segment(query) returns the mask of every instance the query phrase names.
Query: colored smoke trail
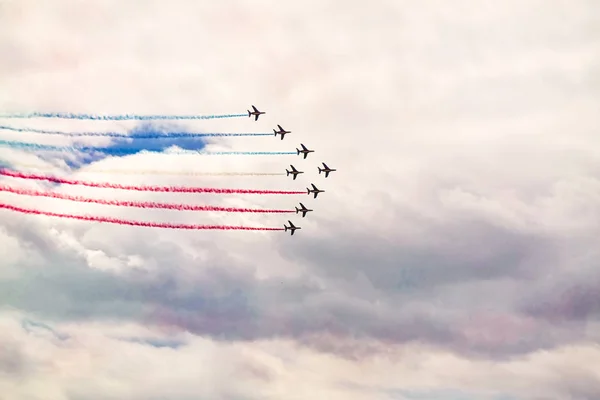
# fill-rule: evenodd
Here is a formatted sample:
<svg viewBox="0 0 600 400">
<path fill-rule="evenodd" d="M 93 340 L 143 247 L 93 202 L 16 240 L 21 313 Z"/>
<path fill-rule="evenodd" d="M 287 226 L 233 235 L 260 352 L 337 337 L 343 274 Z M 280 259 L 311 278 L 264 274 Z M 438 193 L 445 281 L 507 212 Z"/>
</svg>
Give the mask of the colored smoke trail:
<svg viewBox="0 0 600 400">
<path fill-rule="evenodd" d="M 238 208 L 232 207 L 208 206 L 181 204 L 174 204 L 154 202 L 121 201 L 113 200 L 96 199 L 51 192 L 15 188 L 8 186 L 0 185 L 0 191 L 9 192 L 14 194 L 38 197 L 45 197 L 85 203 L 93 203 L 97 204 L 118 206 L 142 208 L 147 209 L 168 209 L 182 211 L 219 211 L 228 212 L 251 213 L 293 213 L 293 210 L 263 209 Z"/>
<path fill-rule="evenodd" d="M 83 173 L 98 173 L 122 175 L 157 175 L 180 176 L 230 176 L 232 177 L 237 176 L 283 176 L 287 173 L 275 173 L 253 172 L 205 172 L 183 171 L 148 170 L 114 169 L 95 169 L 86 170 L 82 169 L 77 171 Z M 14 166 L 32 168 L 39 170 L 51 170 L 59 168 L 57 167 L 40 166 L 38 165 L 17 163 L 19 164 L 11 164 Z"/>
<path fill-rule="evenodd" d="M 203 152 L 203 150 L 174 150 L 170 149 L 165 151 L 154 151 L 141 148 L 114 148 L 110 147 L 66 146 L 40 145 L 41 144 L 12 141 L 0 140 L 0 145 L 16 148 L 38 150 L 44 151 L 81 152 L 98 152 L 111 155 L 131 155 L 143 152 L 162 154 L 199 155 L 292 155 L 296 152 L 263 152 L 241 151 L 219 152 Z"/>
<path fill-rule="evenodd" d="M 196 120 L 214 119 L 231 118 L 244 117 L 248 114 L 201 115 L 143 115 L 131 114 L 109 115 L 80 114 L 68 113 L 47 113 L 33 112 L 29 113 L 0 114 L 0 118 L 51 118 L 68 119 L 91 120 L 174 120 L 183 120 L 187 119 Z"/>
<path fill-rule="evenodd" d="M 125 170 L 110 169 L 106 170 L 83 170 L 82 173 L 105 173 L 112 174 L 135 175 L 164 175 L 187 176 L 259 176 L 280 176 L 287 175 L 284 173 L 268 173 L 252 172 L 248 173 L 238 172 L 220 172 L 208 173 L 188 171 L 170 171 L 148 170 Z"/>
<path fill-rule="evenodd" d="M 272 133 L 199 133 L 177 132 L 152 133 L 136 134 L 129 135 L 124 133 L 112 132 L 65 132 L 61 131 L 26 128 L 20 128 L 2 125 L 0 125 L 0 130 L 8 130 L 18 132 L 62 135 L 72 137 L 109 137 L 120 138 L 143 139 L 163 139 L 186 138 L 215 137 L 234 137 L 257 136 L 272 136 Z"/>
<path fill-rule="evenodd" d="M 229 152 L 218 152 L 202 153 L 200 154 L 213 155 L 293 155 L 297 153 L 293 152 L 262 152 L 242 151 L 233 151 Z"/>
<path fill-rule="evenodd" d="M 8 176 L 21 179 L 38 180 L 47 181 L 60 184 L 78 185 L 90 187 L 120 189 L 124 190 L 158 192 L 183 193 L 207 193 L 230 194 L 284 194 L 288 195 L 297 194 L 304 194 L 307 192 L 301 191 L 281 191 L 265 190 L 243 189 L 225 189 L 213 188 L 191 187 L 169 186 L 144 186 L 126 185 L 111 183 L 101 183 L 60 178 L 56 177 L 32 174 L 28 174 L 15 171 L 11 171 L 4 169 L 0 169 L 0 175 Z"/>
<path fill-rule="evenodd" d="M 95 216 L 66 214 L 50 212 L 32 209 L 28 209 L 0 203 L 0 209 L 5 209 L 26 214 L 37 215 L 41 215 L 78 220 L 92 222 L 102 222 L 109 223 L 132 226 L 148 227 L 174 229 L 199 230 L 238 230 L 261 231 L 283 231 L 283 228 L 257 227 L 237 226 L 215 225 L 199 225 L 185 224 L 163 223 L 139 221 L 125 220 L 116 218 Z"/>
</svg>

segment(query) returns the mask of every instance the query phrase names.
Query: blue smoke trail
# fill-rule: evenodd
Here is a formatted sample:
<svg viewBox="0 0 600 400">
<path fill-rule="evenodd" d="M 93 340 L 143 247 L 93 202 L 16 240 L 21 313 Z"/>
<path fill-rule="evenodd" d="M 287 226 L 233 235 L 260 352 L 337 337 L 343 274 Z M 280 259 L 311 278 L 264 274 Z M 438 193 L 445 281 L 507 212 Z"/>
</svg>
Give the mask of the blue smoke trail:
<svg viewBox="0 0 600 400">
<path fill-rule="evenodd" d="M 128 155 L 139 153 L 143 151 L 152 153 L 173 154 L 189 154 L 212 155 L 292 155 L 296 152 L 262 152 L 242 151 L 220 152 L 204 152 L 201 150 L 183 150 L 153 151 L 145 149 L 128 148 L 94 147 L 83 146 L 79 147 L 69 146 L 57 146 L 20 142 L 0 140 L 0 145 L 15 148 L 46 151 L 87 152 L 97 152 L 114 155 Z"/>
<path fill-rule="evenodd" d="M 68 119 L 91 120 L 180 120 L 189 119 L 196 120 L 228 118 L 244 117 L 248 114 L 235 114 L 213 115 L 179 115 L 139 115 L 133 114 L 111 115 L 76 114 L 70 113 L 44 113 L 35 112 L 31 113 L 11 114 L 0 114 L 0 118 L 55 118 Z"/>
<path fill-rule="evenodd" d="M 219 152 L 203 153 L 201 154 L 212 155 L 293 155 L 297 153 L 295 152 L 261 152 L 243 151 L 239 152 L 233 151 L 231 152 Z"/>
<path fill-rule="evenodd" d="M 73 137 L 83 137 L 87 136 L 123 138 L 140 139 L 161 139 L 184 138 L 211 137 L 231 137 L 254 136 L 272 136 L 272 133 L 198 133 L 176 132 L 131 134 L 131 135 L 122 133 L 112 132 L 76 132 L 74 133 L 58 131 L 27 128 L 22 128 L 0 125 L 0 130 L 8 130 L 18 132 L 24 132 L 44 134 L 54 134 Z"/>
</svg>

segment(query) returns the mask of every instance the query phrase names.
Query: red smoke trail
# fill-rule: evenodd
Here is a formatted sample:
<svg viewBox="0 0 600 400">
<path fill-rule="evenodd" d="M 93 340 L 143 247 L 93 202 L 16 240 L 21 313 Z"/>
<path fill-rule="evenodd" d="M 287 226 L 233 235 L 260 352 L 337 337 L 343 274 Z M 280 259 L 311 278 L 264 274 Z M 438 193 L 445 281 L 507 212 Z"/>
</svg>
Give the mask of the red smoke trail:
<svg viewBox="0 0 600 400">
<path fill-rule="evenodd" d="M 115 218 L 94 216 L 63 214 L 22 208 L 0 203 L 0 209 L 5 209 L 22 213 L 36 215 L 42 215 L 62 218 L 66 218 L 94 222 L 103 222 L 123 225 L 160 228 L 197 230 L 240 230 L 263 231 L 283 231 L 283 228 L 256 227 L 236 226 L 210 225 L 171 224 L 173 223 L 161 223 L 138 221 L 124 220 Z"/>
<path fill-rule="evenodd" d="M 11 171 L 4 169 L 0 169 L 0 175 L 10 176 L 16 178 L 36 180 L 43 180 L 61 184 L 78 185 L 100 188 L 108 188 L 139 191 L 162 192 L 195 193 L 208 193 L 231 194 L 237 193 L 242 194 L 305 194 L 305 192 L 293 191 L 251 190 L 253 189 L 226 189 L 212 188 L 190 187 L 166 186 L 144 186 L 124 185 L 112 183 L 103 183 L 75 180 L 41 175 L 21 173 L 16 171 Z"/>
<path fill-rule="evenodd" d="M 119 206 L 143 208 L 152 208 L 169 209 L 183 211 L 216 211 L 233 212 L 256 213 L 293 213 L 293 210 L 263 209 L 237 208 L 230 207 L 208 206 L 197 205 L 175 204 L 152 202 L 146 202 L 124 201 L 96 199 L 51 192 L 14 188 L 8 186 L 0 185 L 0 191 L 8 192 L 21 195 L 41 197 L 46 197 L 73 201 L 85 203 L 94 203 L 98 204 Z"/>
</svg>

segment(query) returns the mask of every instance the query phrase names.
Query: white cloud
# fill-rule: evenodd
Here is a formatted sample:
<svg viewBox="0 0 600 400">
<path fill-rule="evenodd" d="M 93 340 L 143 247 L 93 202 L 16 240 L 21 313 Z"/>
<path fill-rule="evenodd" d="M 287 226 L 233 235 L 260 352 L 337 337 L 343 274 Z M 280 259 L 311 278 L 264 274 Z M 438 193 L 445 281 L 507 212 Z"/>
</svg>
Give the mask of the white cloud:
<svg viewBox="0 0 600 400">
<path fill-rule="evenodd" d="M 284 233 L 186 232 L 123 227 L 0 212 L 0 304 L 18 311 L 0 313 L 0 393 L 11 398 L 93 399 L 98 392 L 105 398 L 258 398 L 410 398 L 409 390 L 449 399 L 453 390 L 470 392 L 476 399 L 503 393 L 514 398 L 592 399 L 600 389 L 595 373 L 598 314 L 597 244 L 600 188 L 597 137 L 599 95 L 597 3 L 589 1 L 420 2 L 414 1 L 285 3 L 272 1 L 171 2 L 45 1 L 0 1 L 0 107 L 5 113 L 36 110 L 96 113 L 242 113 L 251 103 L 268 112 L 257 123 L 247 118 L 180 122 L 175 126 L 203 132 L 272 132 L 277 123 L 292 131 L 283 142 L 277 138 L 211 139 L 210 147 L 236 150 L 293 151 L 301 142 L 317 151 L 308 158 L 138 155 L 108 159 L 74 172 L 61 159 L 45 160 L 23 151 L 0 148 L 1 162 L 38 165 L 72 178 L 123 183 L 302 190 L 312 182 L 326 191 L 315 200 L 308 197 L 187 195 L 106 190 L 64 185 L 53 190 L 90 197 L 291 209 L 299 200 L 316 210 L 305 218 L 288 217 L 304 228 L 292 237 Z M 86 213 L 136 220 L 281 226 L 288 216 L 158 211 L 73 203 L 1 193 L 2 202 L 57 212 Z M 306 173 L 293 182 L 287 177 L 200 177 L 90 173 L 87 169 L 154 169 L 247 172 L 283 172 L 290 162 Z M 136 122 L 2 119 L 0 124 L 70 131 L 128 131 Z M 102 138 L 74 139 L 1 130 L 1 138 L 59 145 L 106 146 L 112 141 Z M 70 337 L 61 340 L 40 328 L 25 334 L 19 320 L 42 320 Z M 186 345 L 160 348 L 138 343 L 147 336 L 159 341 L 182 340 Z M 39 189 L 50 185 L 1 177 L 1 183 Z M 321 160 L 339 170 L 326 179 L 316 171 Z"/>
<path fill-rule="evenodd" d="M 568 346 L 551 353 L 535 353 L 520 361 L 494 362 L 471 360 L 421 346 L 396 347 L 392 346 L 381 347 L 378 354 L 355 360 L 337 358 L 304 348 L 284 340 L 270 340 L 247 343 L 218 342 L 186 334 L 174 336 L 162 345 L 156 338 L 156 333 L 138 325 L 91 324 L 83 325 L 66 324 L 55 328 L 53 335 L 46 334 L 50 327 L 27 333 L 18 322 L 26 316 L 5 312 L 2 321 L 3 344 L 10 337 L 11 351 L 2 355 L 2 373 L 19 377 L 0 381 L 10 398 L 83 398 L 87 399 L 128 397 L 134 399 L 174 396 L 181 398 L 214 397 L 235 398 L 301 398 L 326 395 L 335 399 L 391 398 L 390 393 L 452 391 L 460 388 L 478 398 L 493 398 L 491 394 L 518 392 L 525 398 L 558 398 L 557 393 L 564 389 L 565 398 L 593 389 L 593 383 L 598 377 L 593 367 L 600 355 L 593 345 Z M 578 376 L 579 380 L 569 382 L 559 379 L 566 374 Z M 361 343 L 337 338 L 334 342 L 351 346 Z M 230 385 L 234 376 L 236 384 Z"/>
</svg>

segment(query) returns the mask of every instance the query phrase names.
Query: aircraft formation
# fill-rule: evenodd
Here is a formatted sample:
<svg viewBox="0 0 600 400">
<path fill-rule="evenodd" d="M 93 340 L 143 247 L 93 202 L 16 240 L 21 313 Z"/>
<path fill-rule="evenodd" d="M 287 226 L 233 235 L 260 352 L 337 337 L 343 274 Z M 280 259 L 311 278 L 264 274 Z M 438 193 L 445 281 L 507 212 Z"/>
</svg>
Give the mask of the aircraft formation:
<svg viewBox="0 0 600 400">
<path fill-rule="evenodd" d="M 291 164 L 281 172 L 214 172 L 192 171 L 164 171 L 144 168 L 127 170 L 86 168 L 87 172 L 101 174 L 110 177 L 99 179 L 82 179 L 28 171 L 20 168 L 48 170 L 47 166 L 15 162 L 5 163 L 0 158 L 0 176 L 14 180 L 15 185 L 0 185 L 0 191 L 22 196 L 51 198 L 82 203 L 153 210 L 164 209 L 183 211 L 211 211 L 231 213 L 294 214 L 294 209 L 231 207 L 173 202 L 125 201 L 118 198 L 118 193 L 135 191 L 140 192 L 193 193 L 274 195 L 309 195 L 309 202 L 325 192 L 313 183 L 308 184 L 305 190 L 271 190 L 246 188 L 146 185 L 124 184 L 111 181 L 110 175 L 133 174 L 156 175 L 160 174 L 198 176 L 286 176 L 296 182 L 298 175 L 308 176 L 308 169 Z M 300 156 L 298 163 L 306 163 L 309 155 L 316 152 L 302 143 L 294 151 L 244 151 L 204 152 L 203 146 L 197 149 L 180 149 L 166 152 L 164 146 L 146 148 L 147 139 L 157 144 L 164 139 L 233 136 L 268 137 L 272 133 L 230 133 L 208 132 L 162 132 L 144 131 L 139 133 L 121 132 L 66 131 L 13 125 L 2 122 L 0 132 L 11 131 L 26 137 L 30 135 L 54 135 L 73 137 L 103 137 L 144 139 L 140 145 L 130 146 L 117 145 L 108 147 L 84 146 L 60 146 L 38 143 L 34 140 L 0 140 L 0 146 L 37 154 L 51 151 L 53 158 L 64 152 L 73 153 L 76 157 L 91 152 L 114 157 L 137 154 L 145 151 L 172 157 L 177 154 L 216 155 L 228 156 L 235 155 L 257 156 L 274 155 Z M 120 225 L 185 230 L 289 231 L 292 236 L 300 228 L 290 220 L 282 227 L 162 222 L 130 220 L 102 215 L 63 212 L 69 208 L 63 206 L 58 212 L 35 207 L 29 208 L 3 203 L 0 199 L 0 210 L 8 210 L 25 214 L 92 222 L 110 223 Z M 191 120 L 244 118 L 246 113 L 211 114 L 207 115 L 131 114 L 81 114 L 66 112 L 31 112 L 27 113 L 0 113 L 0 119 L 64 119 L 92 121 L 153 120 Z M 45 181 L 63 185 L 71 185 L 118 190 L 112 199 L 77 196 L 51 190 L 37 190 L 19 186 L 18 181 Z M 319 175 L 326 179 L 335 170 L 322 161 L 316 168 Z M 295 208 L 296 215 L 304 218 L 313 210 L 301 202 Z M 276 141 L 279 134 L 282 139 L 293 133 L 278 124 L 273 131 Z M 265 113 L 253 105 L 247 111 L 248 118 L 256 120 Z M 70 168 L 58 174 L 68 174 L 74 171 Z"/>
<path fill-rule="evenodd" d="M 322 168 L 318 165 L 318 174 L 325 173 L 325 178 L 328 178 L 330 173 L 337 170 L 329 167 L 326 163 L 322 162 Z M 286 176 L 291 176 L 294 181 L 299 174 L 304 174 L 304 171 L 299 171 L 294 165 L 290 165 L 290 170 L 286 169 Z M 303 154 L 303 159 L 307 158 L 308 154 L 315 152 L 315 150 L 311 150 L 301 143 L 300 145 L 301 149 L 297 148 L 297 155 Z M 315 200 L 319 193 L 326 192 L 320 189 L 313 183 L 311 183 L 312 189 L 307 187 L 306 189 L 308 195 L 313 194 Z M 261 112 L 253 105 L 251 105 L 253 111 L 248 110 L 248 117 L 255 116 L 254 120 L 257 121 L 260 115 L 265 114 L 265 112 Z M 287 131 L 278 124 L 277 126 L 278 130 L 274 129 L 273 130 L 275 138 L 279 133 L 282 141 L 285 135 L 291 133 L 291 131 Z M 291 235 L 294 235 L 295 231 L 302 228 L 296 226 L 288 219 L 289 227 L 284 223 L 284 230 L 286 233 L 289 229 Z M 300 208 L 296 207 L 296 214 L 301 213 L 303 218 L 305 217 L 307 212 L 313 211 L 312 209 L 308 209 L 303 203 L 299 203 Z"/>
</svg>

